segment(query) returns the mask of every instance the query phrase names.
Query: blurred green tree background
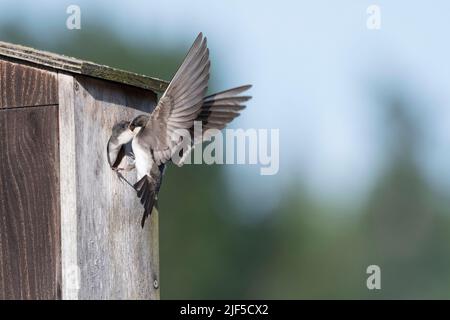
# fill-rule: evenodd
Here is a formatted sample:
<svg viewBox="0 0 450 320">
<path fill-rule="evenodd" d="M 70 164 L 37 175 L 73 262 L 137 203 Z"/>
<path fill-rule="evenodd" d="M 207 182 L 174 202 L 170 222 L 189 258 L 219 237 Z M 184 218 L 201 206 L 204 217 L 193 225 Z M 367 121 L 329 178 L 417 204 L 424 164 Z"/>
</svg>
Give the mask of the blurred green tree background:
<svg viewBox="0 0 450 320">
<path fill-rule="evenodd" d="M 450 238 L 449 199 L 429 186 L 417 166 L 417 150 L 419 141 L 423 138 L 417 118 L 410 114 L 409 101 L 400 90 L 385 90 L 374 85 L 373 98 L 382 100 L 386 120 L 387 162 L 372 191 L 357 209 L 329 205 L 308 196 L 298 179 L 289 180 L 279 192 L 281 198 L 277 205 L 261 218 L 250 220 L 238 219 L 242 215 L 249 215 L 231 195 L 230 184 L 225 182 L 226 170 L 221 166 L 185 166 L 181 169 L 172 166 L 168 168 L 160 196 L 160 242 L 162 299 L 217 299 L 227 298 L 240 299 L 359 298 L 448 298 L 450 293 Z M 186 49 L 160 51 L 158 43 L 138 48 L 100 25 L 81 30 L 69 38 L 57 31 L 51 41 L 42 42 L 11 23 L 2 27 L 0 40 L 27 45 L 169 80 L 184 57 Z M 372 264 L 380 265 L 382 272 L 382 291 L 369 291 L 366 287 L 366 267 Z M 224 88 L 214 82 L 210 87 L 212 92 Z"/>
</svg>

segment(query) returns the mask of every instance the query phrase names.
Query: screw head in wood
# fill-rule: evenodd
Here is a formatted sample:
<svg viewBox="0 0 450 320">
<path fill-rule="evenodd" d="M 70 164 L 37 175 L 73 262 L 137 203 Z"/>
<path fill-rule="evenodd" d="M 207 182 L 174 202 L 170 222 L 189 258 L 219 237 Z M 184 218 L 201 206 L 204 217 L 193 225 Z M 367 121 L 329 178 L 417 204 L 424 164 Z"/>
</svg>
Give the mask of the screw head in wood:
<svg viewBox="0 0 450 320">
<path fill-rule="evenodd" d="M 74 86 L 76 91 L 80 90 L 79 89 L 79 86 L 78 81 L 77 83 L 76 81 Z"/>
<path fill-rule="evenodd" d="M 159 285 L 158 280 L 155 279 L 153 282 L 153 285 L 155 289 L 157 289 Z"/>
</svg>

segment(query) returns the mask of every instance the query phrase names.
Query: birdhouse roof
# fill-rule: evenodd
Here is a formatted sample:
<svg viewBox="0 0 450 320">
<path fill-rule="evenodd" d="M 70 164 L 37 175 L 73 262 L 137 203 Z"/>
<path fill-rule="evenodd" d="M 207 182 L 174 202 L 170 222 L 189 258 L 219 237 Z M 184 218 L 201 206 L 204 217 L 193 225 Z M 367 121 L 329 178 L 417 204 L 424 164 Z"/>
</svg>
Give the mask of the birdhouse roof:
<svg viewBox="0 0 450 320">
<path fill-rule="evenodd" d="M 19 60 L 53 69 L 60 70 L 75 74 L 79 74 L 121 83 L 158 92 L 162 92 L 168 87 L 168 82 L 155 78 L 94 63 L 59 54 L 43 51 L 28 47 L 0 41 L 0 56 L 7 57 L 17 60 Z"/>
</svg>

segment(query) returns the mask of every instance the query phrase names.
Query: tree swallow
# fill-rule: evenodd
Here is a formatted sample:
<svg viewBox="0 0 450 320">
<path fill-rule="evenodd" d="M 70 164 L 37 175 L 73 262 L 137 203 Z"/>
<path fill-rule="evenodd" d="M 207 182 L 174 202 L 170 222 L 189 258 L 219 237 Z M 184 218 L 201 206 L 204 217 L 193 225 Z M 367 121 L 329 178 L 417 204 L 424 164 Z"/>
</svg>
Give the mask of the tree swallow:
<svg viewBox="0 0 450 320">
<path fill-rule="evenodd" d="M 194 135 L 194 121 L 201 121 L 203 131 L 210 129 L 222 129 L 241 113 L 245 106 L 241 104 L 249 100 L 251 96 L 237 96 L 241 93 L 249 89 L 251 85 L 234 88 L 205 97 L 208 85 L 210 64 L 206 38 L 200 33 L 194 42 L 183 62 L 169 84 L 151 115 L 141 115 L 137 117 L 130 123 L 118 123 L 116 133 L 113 128 L 114 139 L 112 145 L 108 149 L 110 153 L 109 158 L 118 160 L 120 153 L 119 143 L 127 143 L 131 140 L 132 149 L 135 156 L 135 167 L 137 174 L 137 181 L 134 186 L 141 203 L 144 207 L 144 212 L 141 223 L 143 228 L 146 219 L 151 213 L 156 203 L 164 172 L 165 164 L 172 160 L 172 156 L 180 150 L 181 141 L 173 138 L 177 130 L 182 129 L 188 130 L 191 136 L 191 141 L 197 141 Z M 129 137 L 131 131 L 133 136 Z M 114 168 L 114 164 L 110 166 Z"/>
<path fill-rule="evenodd" d="M 127 154 L 126 145 L 133 139 L 134 135 L 133 131 L 129 129 L 130 125 L 130 121 L 120 121 L 114 125 L 112 129 L 112 133 L 107 145 L 107 156 L 108 162 L 112 170 L 115 171 L 119 178 L 127 183 L 131 186 L 134 186 L 126 179 L 125 179 L 121 173 L 121 171 L 129 171 L 134 169 L 134 165 L 133 160 Z"/>
</svg>

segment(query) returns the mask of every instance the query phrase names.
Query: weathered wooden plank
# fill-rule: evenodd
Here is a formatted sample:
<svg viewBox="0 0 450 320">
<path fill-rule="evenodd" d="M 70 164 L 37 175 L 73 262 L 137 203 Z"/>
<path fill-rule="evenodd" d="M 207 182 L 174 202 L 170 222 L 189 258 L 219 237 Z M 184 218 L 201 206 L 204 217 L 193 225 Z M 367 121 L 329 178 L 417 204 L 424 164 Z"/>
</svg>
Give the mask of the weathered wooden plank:
<svg viewBox="0 0 450 320">
<path fill-rule="evenodd" d="M 58 94 L 56 73 L 7 61 L 0 61 L 0 108 L 11 108 L 29 106 L 53 105 L 58 103 Z"/>
<path fill-rule="evenodd" d="M 154 92 L 77 75 L 74 87 L 74 118 L 75 150 L 69 152 L 75 152 L 76 184 L 77 263 L 80 270 L 80 287 L 77 293 L 78 299 L 159 299 L 158 283 L 159 279 L 158 215 L 154 214 L 143 230 L 139 224 L 143 210 L 133 189 L 119 180 L 109 167 L 106 157 L 106 146 L 113 124 L 120 120 L 131 119 L 142 112 L 153 110 L 156 99 Z M 130 181 L 134 178 L 130 175 Z"/>
<path fill-rule="evenodd" d="M 153 90 L 157 92 L 162 92 L 168 87 L 168 82 L 163 80 L 113 68 L 91 62 L 53 53 L 42 51 L 27 47 L 8 43 L 0 41 L 0 56 L 3 56 L 25 61 L 59 70 L 65 71 L 76 74 L 80 74 L 118 82 L 146 89 Z"/>
<path fill-rule="evenodd" d="M 60 260 L 59 205 L 58 181 L 59 173 L 58 130 L 58 106 L 53 106 L 0 110 L 0 275 L 0 299 L 55 299 L 60 297 Z"/>
<path fill-rule="evenodd" d="M 58 76 L 59 100 L 59 137 L 61 142 L 60 147 L 60 180 L 61 224 L 61 241 L 62 287 L 62 299 L 78 299 L 78 292 L 80 284 L 80 270 L 78 265 L 77 252 L 77 235 L 76 176 L 75 124 L 74 93 L 74 80 L 71 75 L 59 73 Z"/>
</svg>

